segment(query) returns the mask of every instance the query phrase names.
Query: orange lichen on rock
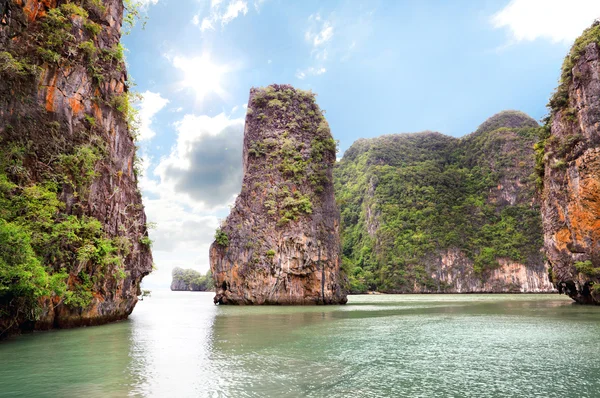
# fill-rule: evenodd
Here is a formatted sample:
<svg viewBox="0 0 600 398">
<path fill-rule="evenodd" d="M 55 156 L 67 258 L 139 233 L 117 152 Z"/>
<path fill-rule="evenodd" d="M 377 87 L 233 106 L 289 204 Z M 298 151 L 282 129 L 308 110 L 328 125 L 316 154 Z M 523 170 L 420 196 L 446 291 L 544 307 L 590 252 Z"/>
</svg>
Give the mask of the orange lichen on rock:
<svg viewBox="0 0 600 398">
<path fill-rule="evenodd" d="M 56 0 L 25 0 L 25 4 L 23 10 L 29 22 L 33 22 L 38 18 L 43 18 L 46 14 L 46 10 L 52 8 L 56 7 Z M 16 5 L 22 5 L 21 0 Z"/>
<path fill-rule="evenodd" d="M 56 81 L 58 76 L 59 75 L 55 73 L 52 77 L 50 82 L 46 89 L 45 109 L 49 112 L 54 112 L 55 110 L 55 103 L 54 105 L 56 90 Z"/>
<path fill-rule="evenodd" d="M 82 112 L 84 108 L 82 102 L 78 99 L 74 97 L 72 97 L 68 99 L 68 100 L 70 107 L 72 110 L 74 115 L 78 115 Z"/>
<path fill-rule="evenodd" d="M 556 233 L 556 240 L 557 248 L 560 250 L 566 250 L 567 248 L 567 244 L 570 243 L 571 239 L 571 233 L 569 229 L 567 228 L 563 228 Z"/>
</svg>

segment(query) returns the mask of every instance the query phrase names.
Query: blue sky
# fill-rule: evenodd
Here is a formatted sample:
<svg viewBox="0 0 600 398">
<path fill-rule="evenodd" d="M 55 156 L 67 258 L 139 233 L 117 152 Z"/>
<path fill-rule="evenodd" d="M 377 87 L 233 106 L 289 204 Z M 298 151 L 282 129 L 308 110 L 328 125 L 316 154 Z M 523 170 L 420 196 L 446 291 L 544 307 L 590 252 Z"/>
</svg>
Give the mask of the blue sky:
<svg viewBox="0 0 600 398">
<path fill-rule="evenodd" d="M 140 24 L 124 39 L 130 75 L 145 98 L 140 103 L 141 131 L 139 144 L 146 168 L 141 184 L 149 219 L 159 225 L 152 233 L 157 271 L 144 282 L 149 288 L 169 285 L 171 268 L 177 266 L 208 270 L 208 247 L 220 219 L 225 218 L 241 183 L 241 146 L 245 108 L 250 87 L 284 82 L 316 92 L 319 105 L 324 109 L 335 138 L 340 141 L 340 156 L 355 140 L 384 134 L 432 130 L 458 137 L 470 133 L 487 118 L 504 109 L 520 109 L 538 120 L 546 114 L 546 101 L 557 84 L 561 62 L 575 37 L 600 14 L 600 2 L 593 0 L 491 0 L 429 1 L 373 0 L 323 1 L 301 0 L 141 0 L 148 19 L 143 31 Z"/>
</svg>

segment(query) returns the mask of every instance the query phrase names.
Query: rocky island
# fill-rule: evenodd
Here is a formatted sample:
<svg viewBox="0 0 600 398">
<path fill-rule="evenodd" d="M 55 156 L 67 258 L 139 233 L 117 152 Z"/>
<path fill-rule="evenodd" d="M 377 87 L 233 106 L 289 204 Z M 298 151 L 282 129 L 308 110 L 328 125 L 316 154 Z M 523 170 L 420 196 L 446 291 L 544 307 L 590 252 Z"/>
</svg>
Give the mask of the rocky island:
<svg viewBox="0 0 600 398">
<path fill-rule="evenodd" d="M 543 179 L 542 200 L 542 215 L 544 226 L 544 243 L 552 280 L 559 290 L 582 304 L 600 304 L 600 22 L 597 21 L 577 39 L 564 61 L 560 83 L 549 105 L 551 112 L 543 139 L 537 146 L 540 175 Z"/>
<path fill-rule="evenodd" d="M 550 282 L 542 253 L 543 233 L 534 177 L 535 157 L 533 146 L 538 140 L 541 129 L 536 121 L 522 112 L 504 111 L 486 120 L 475 132 L 458 139 L 433 132 L 388 135 L 377 138 L 358 140 L 347 150 L 335 170 L 336 197 L 341 207 L 343 266 L 349 277 L 349 291 L 357 293 L 372 290 L 391 293 L 452 293 L 551 292 L 555 290 Z"/>
<path fill-rule="evenodd" d="M 191 269 L 184 269 L 179 267 L 175 267 L 172 272 L 172 282 L 170 286 L 170 291 L 209 291 L 214 290 L 214 282 L 211 274 L 209 270 L 204 276 L 201 272 Z"/>
<path fill-rule="evenodd" d="M 214 301 L 220 304 L 339 304 L 347 302 L 340 267 L 339 214 L 334 197 L 332 171 L 336 158 L 336 143 L 333 139 L 327 122 L 315 101 L 314 94 L 285 85 L 272 85 L 265 88 L 253 88 L 250 93 L 243 141 L 243 181 L 241 191 L 230 214 L 217 232 L 210 250 L 210 264 L 217 291 Z"/>
<path fill-rule="evenodd" d="M 144 209 L 137 183 L 134 131 L 128 126 L 133 117 L 120 37 L 124 6 L 121 0 L 92 0 L 76 2 L 48 0 L 1 1 L 0 49 L 0 337 L 23 330 L 58 328 L 100 324 L 126 318 L 136 305 L 141 279 L 153 269 Z"/>
</svg>

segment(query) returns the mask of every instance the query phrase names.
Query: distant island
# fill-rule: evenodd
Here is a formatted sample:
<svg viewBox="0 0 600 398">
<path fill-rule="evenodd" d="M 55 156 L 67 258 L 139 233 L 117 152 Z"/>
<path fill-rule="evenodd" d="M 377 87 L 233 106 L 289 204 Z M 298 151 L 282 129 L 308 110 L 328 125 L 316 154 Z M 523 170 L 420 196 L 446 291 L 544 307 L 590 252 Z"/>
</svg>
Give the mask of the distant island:
<svg viewBox="0 0 600 398">
<path fill-rule="evenodd" d="M 172 274 L 172 282 L 170 288 L 173 291 L 210 291 L 214 289 L 214 283 L 211 272 L 209 269 L 205 275 L 200 272 L 192 269 L 185 269 L 178 267 L 174 267 Z"/>
</svg>

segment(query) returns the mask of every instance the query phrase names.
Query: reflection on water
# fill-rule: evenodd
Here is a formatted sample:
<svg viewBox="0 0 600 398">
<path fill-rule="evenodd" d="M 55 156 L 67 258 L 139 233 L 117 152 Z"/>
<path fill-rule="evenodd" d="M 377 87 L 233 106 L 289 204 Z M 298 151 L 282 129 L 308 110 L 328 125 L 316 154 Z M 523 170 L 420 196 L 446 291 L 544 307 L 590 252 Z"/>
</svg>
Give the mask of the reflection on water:
<svg viewBox="0 0 600 398">
<path fill-rule="evenodd" d="M 139 304 L 128 321 L 99 327 L 41 333 L 15 338 L 0 344 L 0 396 L 73 396 L 236 397 L 324 397 L 469 396 L 476 397 L 533 396 L 556 397 L 575 394 L 581 397 L 595 397 L 600 389 L 600 308 L 573 305 L 567 298 L 551 295 L 411 295 L 352 296 L 347 306 L 310 307 L 215 307 L 210 293 L 154 292 L 153 297 Z"/>
</svg>

